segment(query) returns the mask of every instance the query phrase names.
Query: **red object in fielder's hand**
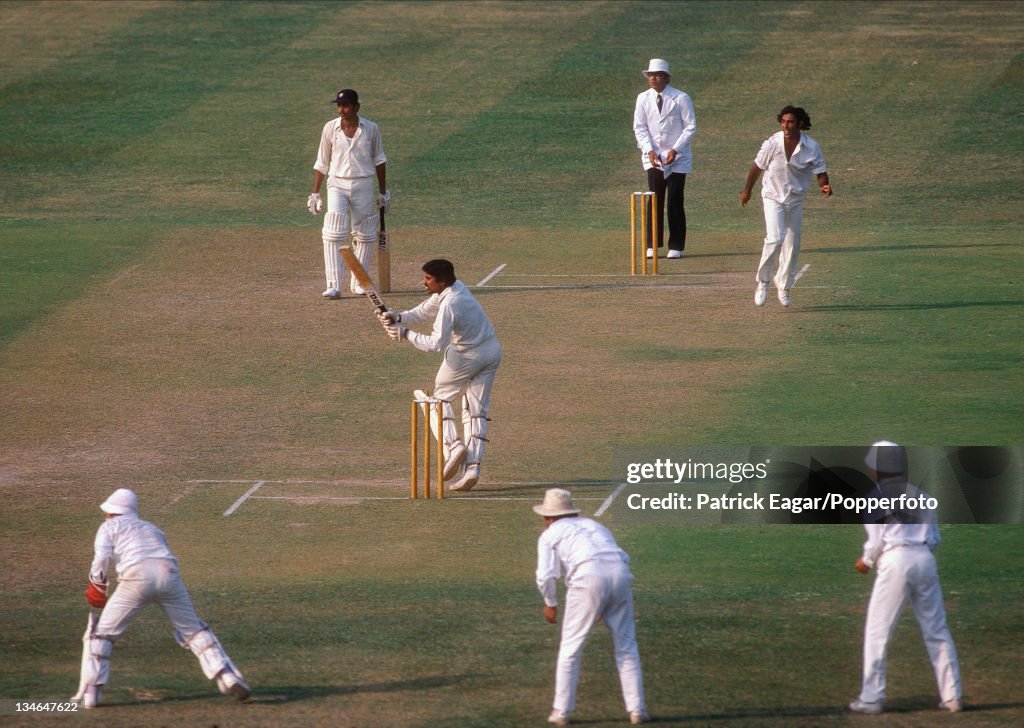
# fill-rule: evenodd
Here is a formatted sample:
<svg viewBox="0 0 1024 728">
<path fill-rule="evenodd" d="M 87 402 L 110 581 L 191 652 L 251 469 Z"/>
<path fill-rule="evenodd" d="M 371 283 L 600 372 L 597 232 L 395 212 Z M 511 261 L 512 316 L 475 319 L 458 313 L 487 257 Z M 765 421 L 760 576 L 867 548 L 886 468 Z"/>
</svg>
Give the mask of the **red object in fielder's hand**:
<svg viewBox="0 0 1024 728">
<path fill-rule="evenodd" d="M 86 599 L 91 606 L 97 608 L 103 608 L 107 602 L 106 588 L 102 588 L 91 582 L 84 592 Z"/>
</svg>

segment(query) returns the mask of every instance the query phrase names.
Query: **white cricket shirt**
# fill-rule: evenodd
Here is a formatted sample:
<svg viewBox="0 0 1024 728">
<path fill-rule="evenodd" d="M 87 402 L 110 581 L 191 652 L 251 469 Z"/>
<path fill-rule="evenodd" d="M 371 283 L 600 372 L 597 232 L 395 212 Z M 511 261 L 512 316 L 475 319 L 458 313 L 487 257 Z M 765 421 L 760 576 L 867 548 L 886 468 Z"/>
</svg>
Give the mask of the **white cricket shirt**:
<svg viewBox="0 0 1024 728">
<path fill-rule="evenodd" d="M 753 163 L 763 171 L 762 188 L 762 197 L 784 205 L 800 202 L 805 198 L 812 177 L 827 171 L 820 147 L 811 137 L 803 133 L 789 160 L 785 157 L 784 133 L 779 131 L 764 141 Z"/>
<path fill-rule="evenodd" d="M 606 561 L 629 565 L 629 557 L 618 545 L 610 531 L 599 523 L 591 519 L 578 516 L 556 520 L 547 527 L 538 539 L 536 581 L 539 590 L 547 606 L 557 606 L 556 588 L 558 578 L 564 575 L 566 586 L 571 587 L 577 570 L 583 563 Z"/>
<path fill-rule="evenodd" d="M 937 547 L 941 539 L 934 510 L 910 511 L 911 515 L 922 522 L 914 523 L 866 523 L 864 526 L 867 533 L 867 539 L 864 544 L 862 557 L 867 566 L 874 566 L 884 553 L 895 548 L 926 545 L 933 550 Z M 926 498 L 927 494 L 902 479 L 885 479 L 879 482 L 877 494 L 891 499 L 904 492 L 909 498 Z"/>
<path fill-rule="evenodd" d="M 328 122 L 323 129 L 317 159 L 313 168 L 327 177 L 329 182 L 331 178 L 345 179 L 369 177 L 376 175 L 376 166 L 387 163 L 379 127 L 373 122 L 361 117 L 355 135 L 350 140 L 342 131 L 340 118 Z"/>
<path fill-rule="evenodd" d="M 107 582 L 108 563 L 113 562 L 119 575 L 132 565 L 147 559 L 159 558 L 173 561 L 177 563 L 164 534 L 157 526 L 136 516 L 128 515 L 121 515 L 106 520 L 102 523 L 97 532 L 94 545 L 94 557 L 90 573 L 92 580 L 100 583 Z"/>
<path fill-rule="evenodd" d="M 475 348 L 496 338 L 494 328 L 483 309 L 461 280 L 456 282 L 438 294 L 434 294 L 415 308 L 400 313 L 401 323 L 406 326 L 423 324 L 433 321 L 431 335 L 408 331 L 407 339 L 418 349 L 425 352 L 438 352 L 450 345 L 460 352 Z"/>
</svg>

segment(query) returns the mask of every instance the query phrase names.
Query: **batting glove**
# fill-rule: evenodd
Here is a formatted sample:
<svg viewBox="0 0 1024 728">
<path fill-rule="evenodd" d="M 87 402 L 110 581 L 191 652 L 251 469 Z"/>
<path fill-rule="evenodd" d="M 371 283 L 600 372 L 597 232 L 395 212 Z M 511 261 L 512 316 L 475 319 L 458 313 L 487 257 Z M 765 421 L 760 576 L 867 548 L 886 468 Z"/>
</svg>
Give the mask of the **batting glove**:
<svg viewBox="0 0 1024 728">
<path fill-rule="evenodd" d="M 406 337 L 407 329 L 399 324 L 387 326 L 387 332 L 390 339 L 394 341 L 401 341 Z"/>
<path fill-rule="evenodd" d="M 88 603 L 93 607 L 102 609 L 107 602 L 107 584 L 98 584 L 91 581 L 84 593 Z"/>
<path fill-rule="evenodd" d="M 378 194 L 378 207 L 386 213 L 390 212 L 391 198 L 391 194 L 390 190 L 386 190 L 383 194 Z"/>
<path fill-rule="evenodd" d="M 322 210 L 322 201 L 319 193 L 312 193 L 307 200 L 307 208 L 312 215 L 316 215 Z"/>
<path fill-rule="evenodd" d="M 377 315 L 379 320 L 383 326 L 388 327 L 398 323 L 401 321 L 401 315 L 390 309 L 388 309 L 384 312 L 378 312 Z"/>
</svg>

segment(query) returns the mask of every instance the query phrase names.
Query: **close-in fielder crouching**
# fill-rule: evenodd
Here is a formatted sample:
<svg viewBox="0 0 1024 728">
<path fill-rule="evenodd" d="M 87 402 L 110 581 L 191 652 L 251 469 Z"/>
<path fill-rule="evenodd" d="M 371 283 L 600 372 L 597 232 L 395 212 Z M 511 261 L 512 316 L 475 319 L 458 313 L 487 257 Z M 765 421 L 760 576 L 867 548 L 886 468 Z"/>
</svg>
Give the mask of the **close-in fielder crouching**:
<svg viewBox="0 0 1024 728">
<path fill-rule="evenodd" d="M 424 284 L 431 296 L 415 308 L 399 313 L 390 310 L 379 315 L 393 340 L 409 340 L 416 348 L 426 352 L 443 351 L 443 360 L 435 378 L 433 397 L 443 402 L 442 421 L 439 434 L 435 416 L 431 416 L 431 426 L 436 436 L 441 435 L 446 457 L 444 476 L 446 481 L 457 474 L 464 463 L 465 468 L 461 477 L 450 484 L 448 490 L 468 491 L 479 482 L 481 465 L 486 441 L 490 394 L 502 354 L 493 326 L 480 305 L 462 282 L 457 280 L 452 262 L 438 258 L 423 264 Z M 463 438 L 458 436 L 452 403 L 462 397 Z M 406 327 L 432 324 L 431 334 L 418 333 Z M 417 400 L 426 401 L 426 394 L 419 390 L 414 393 Z"/>
<path fill-rule="evenodd" d="M 98 529 L 86 598 L 92 606 L 103 610 L 85 642 L 78 699 L 84 708 L 94 708 L 102 702 L 102 690 L 109 680 L 111 655 L 114 643 L 128 628 L 142 608 L 153 603 L 159 604 L 173 626 L 175 640 L 196 655 L 207 678 L 215 681 L 221 693 L 243 700 L 250 698 L 251 690 L 209 627 L 198 617 L 179 573 L 177 561 L 169 548 L 165 535 L 158 527 L 138 517 L 136 496 L 130 489 L 118 489 L 100 507 L 107 515 L 107 519 Z M 117 569 L 118 583 L 113 595 L 107 598 L 109 566 L 112 562 Z"/>
</svg>

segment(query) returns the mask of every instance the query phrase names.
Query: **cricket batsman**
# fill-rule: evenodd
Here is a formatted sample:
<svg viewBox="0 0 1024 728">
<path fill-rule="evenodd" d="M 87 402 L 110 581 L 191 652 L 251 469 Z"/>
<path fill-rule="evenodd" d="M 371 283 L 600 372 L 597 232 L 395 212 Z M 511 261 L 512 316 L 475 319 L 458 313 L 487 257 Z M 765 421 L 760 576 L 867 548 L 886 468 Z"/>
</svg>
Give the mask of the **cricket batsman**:
<svg viewBox="0 0 1024 728">
<path fill-rule="evenodd" d="M 210 629 L 197 615 L 179 572 L 176 558 L 170 550 L 164 533 L 155 525 L 138 517 L 137 495 L 131 490 L 122 488 L 115 491 L 100 507 L 107 517 L 97 531 L 86 599 L 91 606 L 103 610 L 85 642 L 79 694 L 74 697 L 88 710 L 102 703 L 102 690 L 109 680 L 110 658 L 114 643 L 128 628 L 144 606 L 158 603 L 173 626 L 176 640 L 196 655 L 207 678 L 215 681 L 221 693 L 243 701 L 251 697 L 251 690 Z M 116 566 L 118 586 L 108 601 L 108 575 L 111 565 Z"/>
<path fill-rule="evenodd" d="M 335 97 L 339 117 L 326 123 L 323 128 L 314 169 L 313 188 L 307 202 L 308 211 L 315 216 L 324 208 L 320 190 L 326 179 L 327 206 L 322 231 L 326 283 L 327 287 L 322 296 L 329 299 L 340 298 L 343 287 L 344 266 L 337 249 L 354 237 L 353 248 L 364 268 L 368 269 L 378 237 L 379 211 L 390 211 L 391 194 L 386 188 L 386 159 L 379 125 L 359 115 L 359 94 L 353 89 L 341 89 Z M 349 282 L 352 293 L 363 294 L 362 288 L 353 276 Z M 374 195 L 374 178 L 380 192 Z"/>
<path fill-rule="evenodd" d="M 438 435 L 442 438 L 446 457 L 444 475 L 446 481 L 456 475 L 464 463 L 463 475 L 447 487 L 452 491 L 469 491 L 479 482 L 480 468 L 486 442 L 490 393 L 502 356 L 502 350 L 493 326 L 483 309 L 464 284 L 456 278 L 453 263 L 444 259 L 433 259 L 423 265 L 424 285 L 431 296 L 413 309 L 397 313 L 389 309 L 377 315 L 387 329 L 390 339 L 397 341 L 407 340 L 423 352 L 443 352 L 443 360 L 435 378 L 433 397 L 443 401 L 443 420 Z M 463 438 L 459 439 L 454 420 L 454 412 L 451 402 L 458 396 L 462 397 Z M 431 334 L 419 333 L 408 327 L 432 324 Z M 424 396 L 417 390 L 418 400 Z"/>
</svg>

